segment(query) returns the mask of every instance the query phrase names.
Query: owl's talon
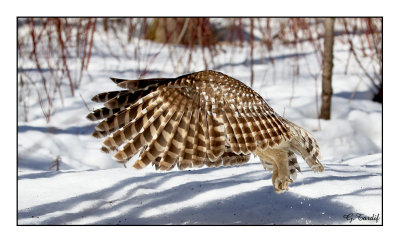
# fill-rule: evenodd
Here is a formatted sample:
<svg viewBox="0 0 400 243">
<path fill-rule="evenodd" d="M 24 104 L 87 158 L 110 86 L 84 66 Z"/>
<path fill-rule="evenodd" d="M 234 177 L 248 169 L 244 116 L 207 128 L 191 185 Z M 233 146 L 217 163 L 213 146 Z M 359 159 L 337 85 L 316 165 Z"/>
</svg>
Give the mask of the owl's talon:
<svg viewBox="0 0 400 243">
<path fill-rule="evenodd" d="M 293 180 L 288 177 L 281 178 L 277 177 L 273 183 L 274 187 L 276 193 L 281 193 L 289 190 L 289 184 L 293 183 Z"/>
<path fill-rule="evenodd" d="M 311 169 L 315 172 L 313 173 L 323 172 L 324 170 L 324 168 L 322 164 L 316 164 L 311 167 Z"/>
</svg>

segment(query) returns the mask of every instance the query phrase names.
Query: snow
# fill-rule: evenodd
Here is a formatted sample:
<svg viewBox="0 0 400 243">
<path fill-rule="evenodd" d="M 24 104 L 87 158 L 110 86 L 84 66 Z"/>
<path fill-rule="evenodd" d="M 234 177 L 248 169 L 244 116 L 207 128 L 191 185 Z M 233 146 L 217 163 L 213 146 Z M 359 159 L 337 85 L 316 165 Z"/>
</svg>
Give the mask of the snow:
<svg viewBox="0 0 400 243">
<path fill-rule="evenodd" d="M 317 120 L 316 91 L 320 97 L 320 79 L 317 84 L 312 75 L 318 74 L 319 65 L 312 50 L 305 50 L 299 61 L 300 75 L 293 81 L 292 67 L 296 65 L 295 55 L 284 47 L 274 50 L 275 62 L 273 71 L 269 60 L 262 61 L 261 51 L 255 51 L 254 87 L 278 113 L 309 130 L 320 144 L 325 170 L 322 174 L 314 174 L 304 161 L 299 159 L 302 170 L 288 192 L 279 195 L 274 192 L 271 181 L 272 174 L 264 170 L 258 159 L 252 157 L 250 162 L 238 167 L 205 168 L 180 171 L 157 172 L 150 166 L 142 170 L 131 169 L 134 158 L 129 162 L 126 169 L 99 150 L 101 141 L 90 136 L 95 124 L 85 119 L 87 113 L 86 102 L 90 109 L 100 107 L 89 99 L 99 92 L 118 89 L 107 77 L 134 78 L 138 75 L 134 70 L 139 66 L 143 69 L 152 55 L 162 49 L 150 67 L 147 77 L 173 77 L 183 74 L 184 70 L 176 70 L 168 63 L 169 51 L 158 44 L 141 41 L 152 53 L 143 53 L 142 64 L 124 56 L 116 43 L 111 43 L 120 61 L 108 55 L 100 41 L 94 49 L 89 68 L 91 79 L 85 74 L 81 86 L 73 97 L 68 94 L 68 85 L 62 87 L 65 95 L 63 105 L 59 97 L 54 98 L 56 109 L 47 125 L 37 99 L 31 97 L 29 102 L 32 106 L 28 114 L 28 122 L 24 122 L 23 107 L 18 103 L 18 224 L 23 225 L 81 225 L 94 224 L 107 225 L 222 224 L 280 225 L 317 224 L 370 224 L 377 225 L 382 224 L 382 105 L 371 101 L 372 96 L 367 82 L 360 82 L 357 64 L 350 62 L 348 75 L 344 74 L 347 57 L 344 47 L 338 42 L 335 47 L 335 61 L 333 81 L 332 120 Z M 222 46 L 225 50 L 216 57 L 216 69 L 249 84 L 250 70 L 246 59 L 248 48 L 238 49 L 233 53 L 229 46 Z M 200 49 L 193 53 L 191 71 L 204 70 Z M 358 213 L 367 216 L 378 216 L 377 220 L 359 220 L 355 215 L 353 222 L 343 216 Z M 50 165 L 59 156 L 61 160 L 60 171 L 49 170 Z M 184 55 L 183 47 L 176 46 L 174 55 Z M 104 40 L 104 36 L 95 37 Z"/>
<path fill-rule="evenodd" d="M 242 166 L 233 168 L 210 168 L 188 171 L 154 172 L 148 169 L 138 171 L 122 168 L 99 170 L 77 170 L 33 172 L 19 172 L 18 188 L 18 212 L 19 224 L 104 224 L 108 225 L 129 224 L 284 224 L 339 224 L 348 223 L 342 216 L 351 213 L 362 213 L 366 215 L 381 214 L 381 154 L 375 154 L 341 162 L 327 162 L 325 173 L 316 175 L 309 169 L 304 169 L 292 186 L 290 191 L 280 195 L 276 195 L 271 185 L 271 173 L 266 173 L 256 159 Z M 356 222 L 374 224 L 381 222 Z"/>
</svg>

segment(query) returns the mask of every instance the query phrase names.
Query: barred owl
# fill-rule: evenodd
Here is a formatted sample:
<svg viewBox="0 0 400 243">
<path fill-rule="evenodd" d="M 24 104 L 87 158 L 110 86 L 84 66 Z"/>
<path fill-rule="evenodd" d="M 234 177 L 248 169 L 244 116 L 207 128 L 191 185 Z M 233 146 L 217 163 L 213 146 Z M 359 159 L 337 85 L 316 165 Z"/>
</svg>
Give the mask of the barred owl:
<svg viewBox="0 0 400 243">
<path fill-rule="evenodd" d="M 273 171 L 272 180 L 275 191 L 279 193 L 289 189 L 289 184 L 293 182 L 300 170 L 295 154 L 300 155 L 315 172 L 322 172 L 324 168 L 319 161 L 319 148 L 316 141 L 309 132 L 297 125 L 279 116 L 260 95 L 240 81 L 219 72 L 209 70 L 185 75 L 175 78 L 162 78 L 131 80 L 111 78 L 123 90 L 100 93 L 91 99 L 96 102 L 104 102 L 104 107 L 93 111 L 86 117 L 93 121 L 102 120 L 96 127 L 92 135 L 97 138 L 107 137 L 103 142 L 101 150 L 107 153 L 118 150 L 113 157 L 119 162 L 126 162 L 139 152 L 139 156 L 133 166 L 139 170 L 152 163 L 156 169 L 169 170 L 176 166 L 181 169 L 206 165 L 210 167 L 239 165 L 248 162 L 252 153 L 259 157 L 264 168 Z"/>
</svg>

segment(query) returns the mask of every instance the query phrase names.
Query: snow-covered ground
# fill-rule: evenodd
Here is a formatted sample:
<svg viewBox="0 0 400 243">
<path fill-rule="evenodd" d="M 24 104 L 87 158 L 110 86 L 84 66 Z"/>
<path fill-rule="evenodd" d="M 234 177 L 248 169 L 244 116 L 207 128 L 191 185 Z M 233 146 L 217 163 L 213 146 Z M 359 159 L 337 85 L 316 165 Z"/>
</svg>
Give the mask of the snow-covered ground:
<svg viewBox="0 0 400 243">
<path fill-rule="evenodd" d="M 55 99 L 56 111 L 47 125 L 38 101 L 32 98 L 27 122 L 23 122 L 24 110 L 20 105 L 18 112 L 18 224 L 132 224 L 340 224 L 382 224 L 382 105 L 372 102 L 368 84 L 360 81 L 356 63 L 350 61 L 349 72 L 345 76 L 344 71 L 348 55 L 345 48 L 338 43 L 335 48 L 335 61 L 333 81 L 332 120 L 317 120 L 316 91 L 320 96 L 320 81 L 316 82 L 310 74 L 319 74 L 319 65 L 312 51 L 306 49 L 299 59 L 300 75 L 293 81 L 292 72 L 296 57 L 283 47 L 275 51 L 275 72 L 268 60 L 261 56 L 262 51 L 256 52 L 254 89 L 262 95 L 279 114 L 311 131 L 320 144 L 325 170 L 322 174 L 314 174 L 303 160 L 299 161 L 303 171 L 292 185 L 290 191 L 279 195 L 274 192 L 271 181 L 271 173 L 265 171 L 257 158 L 252 158 L 250 162 L 239 167 L 205 168 L 182 171 L 157 172 L 150 166 L 140 171 L 130 168 L 131 160 L 126 169 L 99 150 L 101 141 L 90 136 L 95 124 L 85 119 L 88 110 L 84 102 L 92 109 L 100 106 L 90 101 L 92 95 L 117 88 L 107 77 L 134 78 L 138 75 L 133 69 L 139 65 L 134 59 L 128 59 L 115 48 L 120 61 L 109 55 L 104 55 L 104 48 L 99 41 L 93 53 L 89 68 L 91 79 L 85 76 L 81 86 L 74 97 L 67 95 L 69 86 L 62 87 L 65 95 L 62 106 L 60 100 Z M 228 46 L 224 46 L 226 52 L 220 52 L 216 59 L 216 69 L 249 84 L 250 71 L 246 57 L 249 49 L 235 50 L 234 57 Z M 179 75 L 168 62 L 169 52 L 165 46 L 150 67 L 147 77 L 173 77 Z M 194 54 L 193 72 L 204 69 L 200 50 Z M 60 171 L 49 170 L 50 165 L 59 156 L 61 160 Z M 155 54 L 162 46 L 152 43 Z M 184 49 L 176 47 L 175 52 L 182 54 Z"/>
<path fill-rule="evenodd" d="M 271 173 L 266 173 L 256 159 L 240 167 L 230 168 L 207 168 L 189 171 L 153 172 L 151 168 L 140 171 L 122 168 L 98 170 L 64 170 L 60 172 L 52 171 L 20 171 L 18 186 L 18 224 L 109 224 L 113 225 L 124 224 L 336 224 L 351 223 L 342 216 L 354 213 L 352 224 L 379 224 L 381 220 L 381 154 L 375 154 L 342 161 L 326 161 L 326 172 L 320 175 L 315 175 L 307 167 L 291 187 L 291 191 L 278 195 L 274 191 L 271 185 Z M 379 214 L 379 220 L 359 221 L 356 217 L 356 212 L 371 216 Z"/>
</svg>

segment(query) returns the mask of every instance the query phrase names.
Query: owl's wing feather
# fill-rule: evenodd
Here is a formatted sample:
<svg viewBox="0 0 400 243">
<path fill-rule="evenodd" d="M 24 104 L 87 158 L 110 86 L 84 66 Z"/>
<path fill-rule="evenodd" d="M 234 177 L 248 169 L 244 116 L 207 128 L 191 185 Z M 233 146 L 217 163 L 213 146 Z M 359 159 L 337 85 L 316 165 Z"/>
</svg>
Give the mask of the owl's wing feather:
<svg viewBox="0 0 400 243">
<path fill-rule="evenodd" d="M 244 131 L 244 136 L 246 136 L 245 140 L 248 151 L 252 153 L 256 150 L 257 144 L 257 142 L 262 141 L 261 138 L 263 137 L 256 136 L 259 132 L 254 121 L 253 115 L 251 114 L 249 110 L 249 106 L 241 106 L 239 110 L 240 116 L 241 126 L 243 127 L 242 131 Z"/>
<path fill-rule="evenodd" d="M 186 140 L 188 135 L 190 123 L 193 112 L 191 111 L 186 111 L 184 113 L 178 128 L 178 131 L 174 137 L 174 143 L 173 141 L 174 151 L 174 155 L 175 161 L 171 167 L 169 168 L 172 169 L 176 164 L 180 168 L 184 167 L 180 164 L 183 164 L 183 158 L 186 148 Z"/>
<path fill-rule="evenodd" d="M 95 121 L 107 118 L 125 109 L 125 107 L 121 107 L 113 109 L 107 108 L 108 107 L 103 107 L 93 111 L 86 116 L 86 118 L 92 121 Z"/>
<path fill-rule="evenodd" d="M 206 105 L 206 110 L 205 114 L 206 118 L 206 138 L 207 152 L 207 156 L 211 161 L 215 161 L 224 153 L 225 147 L 225 129 L 222 115 L 220 111 L 216 109 L 213 109 L 213 106 L 209 101 Z"/>
<path fill-rule="evenodd" d="M 232 125 L 234 133 L 234 135 L 238 143 L 240 149 L 240 153 L 245 154 L 249 154 L 249 152 L 247 148 L 243 131 L 241 126 L 238 120 L 238 114 L 234 107 L 227 107 L 226 110 L 229 110 L 228 115 L 231 126 Z"/>
<path fill-rule="evenodd" d="M 161 170 L 168 170 L 172 167 L 174 166 L 176 159 L 178 155 L 178 150 L 173 143 L 174 140 L 175 142 L 175 135 L 179 134 L 177 133 L 180 123 L 181 125 L 182 117 L 184 116 L 184 112 L 179 110 L 177 112 L 176 110 L 174 117 L 170 120 L 169 124 L 172 126 L 172 130 L 165 136 L 165 143 L 162 154 L 161 161 L 159 162 L 159 166 Z"/>
<path fill-rule="evenodd" d="M 155 130 L 149 126 L 152 124 L 161 116 L 171 103 L 165 101 L 165 97 L 169 97 L 170 100 L 178 96 L 177 92 L 172 91 L 174 90 L 159 89 L 158 92 L 161 95 L 155 95 L 150 99 L 144 99 L 144 103 L 139 104 L 137 109 L 136 116 L 121 129 L 117 131 L 103 142 L 105 146 L 109 147 L 114 144 L 117 145 L 111 148 L 116 149 L 125 142 L 129 140 L 122 150 L 121 150 L 114 155 L 114 158 L 120 161 L 127 161 L 137 153 L 144 146 L 149 142 L 144 135 L 146 135 L 150 132 Z M 151 137 L 155 135 L 153 133 Z"/>
<path fill-rule="evenodd" d="M 133 93 L 124 93 L 117 96 L 111 99 L 107 100 L 104 104 L 104 106 L 109 108 L 112 109 L 118 107 L 128 106 L 136 103 L 140 98 L 145 96 L 154 91 L 154 89 L 152 90 L 139 90 Z"/>
<path fill-rule="evenodd" d="M 268 139 L 266 133 L 267 130 L 266 129 L 264 124 L 262 120 L 262 116 L 259 111 L 259 108 L 255 106 L 251 106 L 250 109 L 252 116 L 254 120 L 254 126 L 251 130 L 256 129 L 257 131 L 256 139 L 257 143 L 257 144 L 260 148 L 264 149 L 268 147 Z"/>
<path fill-rule="evenodd" d="M 115 97 L 120 96 L 126 94 L 130 94 L 130 92 L 126 90 L 121 90 L 123 91 L 115 91 L 105 92 L 95 95 L 91 100 L 95 102 L 102 103 L 107 102 L 109 100 L 114 98 Z"/>
<path fill-rule="evenodd" d="M 98 124 L 95 129 L 98 131 L 106 131 L 110 133 L 114 132 L 114 133 L 110 136 L 103 142 L 110 150 L 114 150 L 125 141 L 125 138 L 128 139 L 135 134 L 134 129 L 142 124 L 142 120 L 138 120 L 145 114 L 150 111 L 157 106 L 157 99 L 153 100 L 147 100 L 143 103 L 137 105 L 135 104 L 128 107 L 120 112 L 113 115 Z M 115 129 L 120 129 L 115 132 Z M 114 142 L 116 143 L 114 146 Z"/>
<path fill-rule="evenodd" d="M 195 139 L 194 150 L 195 154 L 193 164 L 196 167 L 201 167 L 206 159 L 207 151 L 206 131 L 207 131 L 205 114 L 204 112 L 200 110 L 199 113 L 199 118 L 198 122 L 199 122 L 197 134 L 196 133 Z"/>
<path fill-rule="evenodd" d="M 290 137 L 288 130 L 280 119 L 257 93 L 239 81 L 217 72 L 211 71 L 205 71 L 170 79 L 154 79 L 134 80 L 112 79 L 118 86 L 127 90 L 102 93 L 92 98 L 98 102 L 105 102 L 106 107 L 94 111 L 87 118 L 94 120 L 105 119 L 96 126 L 95 136 L 102 137 L 111 134 L 103 143 L 103 151 L 107 152 L 119 150 L 114 156 L 116 160 L 125 162 L 140 152 L 139 158 L 134 164 L 134 168 L 142 168 L 153 162 L 160 170 L 169 170 L 176 165 L 181 169 L 192 167 L 228 165 L 234 165 L 244 163 L 250 159 L 249 154 L 255 152 L 257 146 L 266 147 L 271 147 Z"/>
<path fill-rule="evenodd" d="M 233 118 L 233 116 L 232 112 L 229 107 L 223 112 L 223 123 L 224 123 L 227 140 L 226 141 L 231 147 L 231 149 L 234 153 L 239 154 L 240 152 L 240 147 L 239 143 L 235 134 L 235 129 L 237 126 Z"/>
<path fill-rule="evenodd" d="M 172 120 L 173 124 L 172 123 L 173 129 L 170 134 L 163 152 L 161 159 L 159 163 L 161 170 L 167 170 L 172 169 L 176 165 L 177 159 L 179 155 L 184 148 L 183 137 L 187 130 L 188 122 L 189 124 L 188 118 L 191 113 L 191 104 L 193 103 L 193 99 L 189 99 L 188 97 L 182 97 L 182 101 L 177 107 L 177 113 L 178 115 L 176 120 Z"/>
<path fill-rule="evenodd" d="M 135 168 L 140 169 L 146 167 L 149 163 L 154 162 L 159 158 L 160 159 L 160 155 L 164 148 L 165 144 L 164 132 L 164 128 L 171 129 L 171 127 L 169 124 L 170 119 L 177 119 L 173 116 L 176 114 L 172 109 L 169 109 L 164 111 L 159 124 L 153 123 L 152 126 L 152 130 L 154 133 L 152 136 L 152 140 L 148 143 L 147 147 L 143 145 L 143 150 L 140 155 L 138 160 L 133 165 Z M 124 153 L 123 149 L 117 153 Z M 156 165 L 158 166 L 159 159 Z"/>
<path fill-rule="evenodd" d="M 192 137 L 192 151 L 191 162 L 193 166 L 196 166 L 198 163 L 198 152 L 199 136 L 199 132 L 204 138 L 202 127 L 200 124 L 201 120 L 200 119 L 200 111 L 199 109 L 195 109 L 194 111 L 195 115 L 194 119 L 191 120 L 191 125 L 190 130 L 191 128 L 189 135 L 193 134 L 193 135 L 188 137 L 188 141 L 190 137 L 191 139 Z M 190 152 L 190 149 L 189 151 L 186 152 Z M 193 128 L 194 130 L 191 129 Z"/>
<path fill-rule="evenodd" d="M 132 92 L 139 90 L 144 90 L 153 89 L 173 81 L 177 79 L 171 78 L 158 78 L 144 79 L 130 80 L 114 78 L 110 78 L 113 82 L 117 84 L 119 87 L 124 88 Z"/>
</svg>

